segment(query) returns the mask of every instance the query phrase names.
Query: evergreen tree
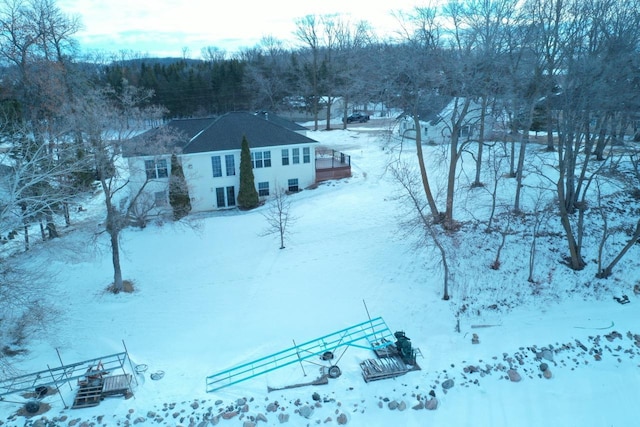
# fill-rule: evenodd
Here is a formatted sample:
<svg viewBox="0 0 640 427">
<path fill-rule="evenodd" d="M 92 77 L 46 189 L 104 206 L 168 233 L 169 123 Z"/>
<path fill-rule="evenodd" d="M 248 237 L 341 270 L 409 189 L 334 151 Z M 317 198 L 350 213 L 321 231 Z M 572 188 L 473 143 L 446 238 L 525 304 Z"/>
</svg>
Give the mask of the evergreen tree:
<svg viewBox="0 0 640 427">
<path fill-rule="evenodd" d="M 169 201 L 173 211 L 174 220 L 177 221 L 186 216 L 191 210 L 191 204 L 187 186 L 182 167 L 175 154 L 173 154 L 171 158 L 171 174 L 169 182 Z"/>
<path fill-rule="evenodd" d="M 239 208 L 244 209 L 251 209 L 257 207 L 259 203 L 259 197 L 255 187 L 254 177 L 252 167 L 249 145 L 245 135 L 243 137 L 241 150 L 240 169 L 240 186 L 237 200 Z"/>
</svg>

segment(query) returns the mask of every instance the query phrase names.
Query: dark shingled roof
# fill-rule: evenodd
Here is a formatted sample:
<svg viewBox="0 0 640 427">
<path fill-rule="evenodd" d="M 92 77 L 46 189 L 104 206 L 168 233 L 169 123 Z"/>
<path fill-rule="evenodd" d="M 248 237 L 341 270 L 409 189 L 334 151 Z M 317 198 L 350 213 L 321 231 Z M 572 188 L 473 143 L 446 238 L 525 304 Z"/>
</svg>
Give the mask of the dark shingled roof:
<svg viewBox="0 0 640 427">
<path fill-rule="evenodd" d="M 254 114 L 243 112 L 232 112 L 217 118 L 177 119 L 172 120 L 162 127 L 152 129 L 127 141 L 122 145 L 124 157 L 155 155 L 161 151 L 165 154 L 176 152 L 189 153 L 210 152 L 240 149 L 243 136 L 247 137 L 250 147 L 255 148 L 282 145 L 318 143 L 315 141 L 297 132 L 307 129 L 295 123 L 271 114 L 262 112 Z"/>
<path fill-rule="evenodd" d="M 210 117 L 208 118 L 184 119 L 175 119 L 170 121 L 167 126 L 171 128 L 185 136 L 189 141 L 204 129 L 211 125 L 217 118 Z"/>
<path fill-rule="evenodd" d="M 122 147 L 124 157 L 147 156 L 179 152 L 199 133 L 210 125 L 217 119 L 211 118 L 185 119 L 175 119 L 162 126 L 151 129 L 126 141 Z"/>
<path fill-rule="evenodd" d="M 183 148 L 183 153 L 193 153 L 235 150 L 240 149 L 243 137 L 245 135 L 251 148 L 255 148 L 284 145 L 317 143 L 317 141 L 300 134 L 277 123 L 285 119 L 274 120 L 274 116 L 257 115 L 243 112 L 232 112 L 221 116 L 195 137 Z M 289 121 L 290 125 L 295 125 L 296 124 Z"/>
<path fill-rule="evenodd" d="M 271 114 L 265 111 L 260 111 L 255 114 L 258 117 L 268 120 L 285 128 L 296 132 L 301 131 L 307 131 L 307 128 L 289 120 L 280 117 L 274 114 Z"/>
</svg>

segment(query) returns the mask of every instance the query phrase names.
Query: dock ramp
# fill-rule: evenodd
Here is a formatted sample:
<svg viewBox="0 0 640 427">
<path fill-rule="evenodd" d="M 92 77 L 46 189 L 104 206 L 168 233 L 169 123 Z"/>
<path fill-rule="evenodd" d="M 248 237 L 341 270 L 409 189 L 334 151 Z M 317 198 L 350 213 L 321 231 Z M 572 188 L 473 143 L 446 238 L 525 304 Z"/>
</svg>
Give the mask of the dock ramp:
<svg viewBox="0 0 640 427">
<path fill-rule="evenodd" d="M 206 378 L 206 392 L 213 392 L 228 386 L 236 384 L 293 364 L 301 362 L 308 359 L 317 358 L 328 352 L 333 352 L 339 348 L 347 346 L 357 347 L 374 351 L 382 349 L 393 344 L 395 338 L 382 318 L 378 317 L 315 339 L 237 366 L 216 373 Z"/>
</svg>

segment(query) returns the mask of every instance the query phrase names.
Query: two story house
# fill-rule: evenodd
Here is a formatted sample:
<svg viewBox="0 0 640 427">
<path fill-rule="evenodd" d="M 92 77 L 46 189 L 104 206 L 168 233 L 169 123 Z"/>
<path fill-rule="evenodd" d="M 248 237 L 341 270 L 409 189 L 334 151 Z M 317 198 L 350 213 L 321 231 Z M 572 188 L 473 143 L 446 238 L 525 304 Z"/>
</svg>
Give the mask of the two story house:
<svg viewBox="0 0 640 427">
<path fill-rule="evenodd" d="M 124 155 L 128 162 L 132 192 L 144 187 L 144 192 L 148 194 L 147 200 L 159 211 L 171 209 L 168 202 L 168 184 L 171 173 L 171 154 L 175 153 L 182 166 L 191 199 L 192 213 L 235 207 L 240 181 L 239 171 L 241 147 L 243 136 L 249 141 L 255 184 L 259 195 L 263 200 L 279 188 L 289 192 L 296 192 L 316 183 L 315 150 L 318 142 L 306 136 L 306 128 L 266 113 L 231 112 L 216 118 L 171 120 L 163 129 L 154 129 L 131 140 L 123 149 Z M 165 142 L 159 145 L 150 141 Z"/>
</svg>

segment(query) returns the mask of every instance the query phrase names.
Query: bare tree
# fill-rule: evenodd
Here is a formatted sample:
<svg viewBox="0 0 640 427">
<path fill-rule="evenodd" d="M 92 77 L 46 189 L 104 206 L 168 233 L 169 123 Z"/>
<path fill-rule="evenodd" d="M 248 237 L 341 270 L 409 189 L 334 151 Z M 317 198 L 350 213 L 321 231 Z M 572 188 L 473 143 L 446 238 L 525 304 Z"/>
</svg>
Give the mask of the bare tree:
<svg viewBox="0 0 640 427">
<path fill-rule="evenodd" d="M 603 223 L 603 228 L 602 235 L 598 249 L 598 271 L 595 276 L 598 278 L 607 278 L 611 276 L 613 269 L 624 256 L 636 243 L 640 241 L 640 220 L 637 222 L 633 231 L 625 230 L 626 227 L 621 227 L 621 229 L 609 229 L 606 210 L 604 208 L 602 200 L 600 181 L 596 178 L 597 196 L 597 203 Z M 621 231 L 626 231 L 626 233 L 629 237 L 626 243 L 619 252 L 607 266 L 603 268 L 603 254 L 606 242 L 611 235 Z"/>
<path fill-rule="evenodd" d="M 486 232 L 491 232 L 493 228 L 493 223 L 497 207 L 498 197 L 498 188 L 503 175 L 502 168 L 504 157 L 497 152 L 496 146 L 492 146 L 493 149 L 489 151 L 487 162 L 491 166 L 492 180 L 493 185 L 491 189 L 487 189 L 491 196 L 491 211 L 487 223 Z"/>
<path fill-rule="evenodd" d="M 508 223 L 505 228 L 501 228 L 499 231 L 501 237 L 500 242 L 496 251 L 496 255 L 490 267 L 491 269 L 495 270 L 499 270 L 501 265 L 501 259 L 500 259 L 502 251 L 506 243 L 506 239 L 508 235 L 512 234 Z"/>
<path fill-rule="evenodd" d="M 27 267 L 20 259 L 14 258 L 10 259 L 0 259 L 0 312 L 2 316 L 0 320 L 0 371 L 5 375 L 12 371 L 11 357 L 24 354 L 28 351 L 25 348 L 30 338 L 45 331 L 50 323 L 60 314 L 59 310 L 47 302 L 56 299 L 50 292 L 52 282 L 56 279 L 45 267 L 30 259 Z"/>
<path fill-rule="evenodd" d="M 264 37 L 257 48 L 245 51 L 243 55 L 247 62 L 246 70 L 247 74 L 246 85 L 255 95 L 255 109 L 277 112 L 281 109 L 286 98 L 294 94 L 291 89 L 292 75 L 290 60 L 290 53 L 285 48 L 283 42 L 271 37 Z"/>
<path fill-rule="evenodd" d="M 320 99 L 320 50 L 321 46 L 320 23 L 318 18 L 314 15 L 308 15 L 297 20 L 294 34 L 297 38 L 309 52 L 311 58 L 304 68 L 306 78 L 310 86 L 309 98 L 311 101 L 311 110 L 314 120 L 314 130 L 318 130 L 318 122 Z"/>
<path fill-rule="evenodd" d="M 227 58 L 227 54 L 226 50 L 220 48 L 215 46 L 206 46 L 201 49 L 201 55 L 205 61 L 214 62 L 219 62 L 223 61 Z"/>
<path fill-rule="evenodd" d="M 401 200 L 406 200 L 416 214 L 420 225 L 425 234 L 430 237 L 431 240 L 436 247 L 440 255 L 440 261 L 444 269 L 443 288 L 443 300 L 450 300 L 449 285 L 450 272 L 448 260 L 447 251 L 432 216 L 425 213 L 425 205 L 421 195 L 421 180 L 418 175 L 405 163 L 399 161 L 390 168 L 394 178 L 404 190 L 403 196 L 398 197 Z"/>
<path fill-rule="evenodd" d="M 104 196 L 106 214 L 104 231 L 109 235 L 114 273 L 114 279 L 111 290 L 115 293 L 123 291 L 124 287 L 120 259 L 120 233 L 128 224 L 128 220 L 144 192 L 148 179 L 132 194 L 127 194 L 129 181 L 117 165 L 121 154 L 122 144 L 144 125 L 145 121 L 158 118 L 164 111 L 155 107 L 133 108 L 127 102 L 124 109 L 113 102 L 110 91 L 94 90 L 86 94 L 75 107 L 77 114 L 76 128 L 83 139 L 83 143 L 91 153 L 100 186 Z M 135 89 L 129 88 L 132 93 L 131 99 L 139 99 Z"/>
<path fill-rule="evenodd" d="M 279 237 L 280 246 L 279 249 L 285 249 L 285 241 L 290 232 L 290 227 L 295 223 L 296 219 L 290 212 L 291 206 L 291 201 L 283 188 L 277 187 L 271 199 L 268 203 L 268 210 L 262 214 L 266 220 L 268 225 L 262 234 L 263 236 L 275 234 Z"/>
<path fill-rule="evenodd" d="M 371 101 L 367 96 L 373 92 L 370 86 L 375 86 L 379 88 L 376 78 L 362 78 L 363 75 L 372 76 L 377 76 L 378 61 L 371 61 L 371 57 L 376 55 L 375 48 L 372 43 L 374 37 L 367 21 L 360 21 L 352 25 L 349 21 L 339 20 L 336 26 L 336 47 L 334 57 L 336 75 L 333 80 L 337 93 L 342 95 L 344 107 L 342 117 L 344 130 L 347 126 L 347 117 L 352 106 L 357 103 L 363 103 Z M 369 69 L 374 66 L 374 70 Z"/>
<path fill-rule="evenodd" d="M 635 230 L 631 234 L 626 244 L 614 258 L 607 266 L 599 270 L 595 277 L 602 278 L 606 278 L 611 277 L 612 271 L 615 266 L 624 256 L 640 239 L 640 221 L 639 219 L 635 226 Z"/>
<path fill-rule="evenodd" d="M 504 98 L 507 91 L 506 84 L 508 72 L 506 56 L 509 52 L 509 30 L 516 22 L 516 2 L 509 0 L 467 0 L 461 19 L 465 26 L 469 41 L 473 45 L 472 67 L 476 70 L 470 77 L 468 83 L 477 102 L 479 111 L 476 115 L 478 128 L 477 132 L 476 169 L 475 179 L 472 186 L 477 187 L 482 186 L 481 173 L 485 137 L 488 132 L 487 126 L 491 126 L 494 120 L 489 120 L 490 116 L 502 114 L 495 107 L 501 105 L 495 101 L 499 98 Z"/>
<path fill-rule="evenodd" d="M 439 113 L 438 109 L 443 106 L 442 98 L 439 94 L 439 89 L 443 84 L 443 75 L 438 67 L 442 60 L 440 41 L 441 30 L 437 7 L 433 6 L 416 7 L 411 15 L 398 15 L 403 31 L 402 36 L 406 38 L 406 43 L 399 46 L 389 45 L 381 58 L 383 59 L 382 66 L 385 70 L 385 91 L 395 94 L 395 102 L 414 123 L 411 131 L 415 132 L 415 145 L 422 186 L 433 221 L 438 224 L 443 220 L 435 200 L 424 159 L 423 149 L 421 117 Z"/>
<path fill-rule="evenodd" d="M 46 226 L 41 227 L 48 235 L 43 235 L 43 239 L 57 237 L 58 233 L 54 223 L 53 215 L 61 212 L 63 207 L 74 199 L 77 193 L 75 183 L 70 179 L 76 172 L 84 167 L 82 159 L 76 158 L 76 150 L 72 146 L 61 141 L 44 145 L 35 141 L 30 126 L 25 122 L 16 122 L 5 116 L 0 120 L 0 139 L 9 149 L 0 155 L 0 163 L 3 169 L 0 181 L 0 235 L 6 236 L 8 232 L 21 228 L 23 232 L 25 251 L 30 248 L 29 229 L 34 223 L 46 221 Z M 65 161 L 71 157 L 74 161 Z"/>
<path fill-rule="evenodd" d="M 3 77 L 3 83 L 12 89 L 5 96 L 17 106 L 11 120 L 19 127 L 26 129 L 22 137 L 14 137 L 11 145 L 22 152 L 38 153 L 39 174 L 45 172 L 41 169 L 46 166 L 62 169 L 60 163 L 66 162 L 68 168 L 70 156 L 63 160 L 61 152 L 67 142 L 64 126 L 67 109 L 79 84 L 72 59 L 75 53 L 76 43 L 72 36 L 80 29 L 79 18 L 64 15 L 52 0 L 1 0 L 0 5 L 0 64 L 9 64 Z M 44 204 L 50 207 L 58 205 L 60 198 L 53 190 L 63 190 L 72 193 L 68 187 L 71 180 L 54 172 L 47 193 L 52 196 L 52 201 Z M 50 237 L 57 235 L 52 209 L 44 213 Z M 61 202 L 66 224 L 71 224 L 67 200 Z M 25 213 L 34 208 L 23 203 Z M 41 154 L 46 153 L 52 158 L 47 161 Z M 45 147 L 45 151 L 39 150 L 40 146 Z M 45 188 L 41 184 L 40 191 Z M 34 162 L 27 160 L 33 166 Z"/>
<path fill-rule="evenodd" d="M 533 223 L 531 227 L 531 242 L 529 252 L 528 268 L 529 272 L 527 280 L 530 283 L 535 283 L 534 275 L 535 271 L 538 239 L 540 235 L 540 230 L 543 224 L 547 221 L 551 214 L 552 208 L 552 203 L 544 199 L 544 195 L 548 192 L 546 188 L 539 189 L 535 199 L 533 213 L 529 216 L 533 216 Z"/>
</svg>

